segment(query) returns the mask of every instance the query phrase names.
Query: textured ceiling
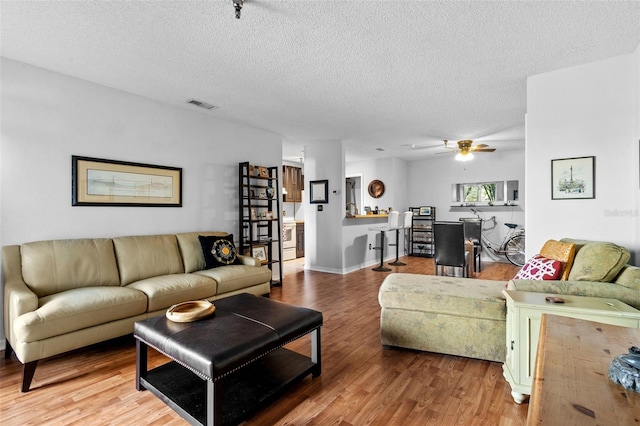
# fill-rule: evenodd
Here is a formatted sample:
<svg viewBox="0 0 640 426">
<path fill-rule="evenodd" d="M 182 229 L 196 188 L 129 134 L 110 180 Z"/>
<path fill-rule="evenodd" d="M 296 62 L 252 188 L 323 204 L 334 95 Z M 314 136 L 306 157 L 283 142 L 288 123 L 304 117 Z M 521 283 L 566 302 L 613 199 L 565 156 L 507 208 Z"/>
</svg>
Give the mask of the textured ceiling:
<svg viewBox="0 0 640 426">
<path fill-rule="evenodd" d="M 235 19 L 231 0 L 112 1 L 0 1 L 2 56 L 186 108 L 197 108 L 184 102 L 192 97 L 220 107 L 202 113 L 246 124 L 282 135 L 287 159 L 301 158 L 299 142 L 337 139 L 349 141 L 348 160 L 392 156 L 415 159 L 443 151 L 441 139 L 457 140 L 471 138 L 501 149 L 523 148 L 527 76 L 630 53 L 640 44 L 640 1 L 622 1 L 396 1 L 286 1 L 246 0 L 240 20 Z M 412 150 L 411 146 L 433 148 Z"/>
</svg>

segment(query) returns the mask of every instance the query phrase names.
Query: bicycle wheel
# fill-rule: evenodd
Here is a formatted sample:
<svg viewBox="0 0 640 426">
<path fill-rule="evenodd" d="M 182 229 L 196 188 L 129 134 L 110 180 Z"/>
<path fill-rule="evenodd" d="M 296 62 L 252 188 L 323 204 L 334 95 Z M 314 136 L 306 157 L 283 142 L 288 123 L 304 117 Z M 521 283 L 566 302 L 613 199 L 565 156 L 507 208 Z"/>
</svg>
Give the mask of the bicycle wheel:
<svg viewBox="0 0 640 426">
<path fill-rule="evenodd" d="M 513 264 L 517 266 L 523 266 L 525 262 L 525 239 L 524 234 L 519 234 L 513 236 L 509 239 L 505 245 L 505 255 L 508 260 Z"/>
</svg>

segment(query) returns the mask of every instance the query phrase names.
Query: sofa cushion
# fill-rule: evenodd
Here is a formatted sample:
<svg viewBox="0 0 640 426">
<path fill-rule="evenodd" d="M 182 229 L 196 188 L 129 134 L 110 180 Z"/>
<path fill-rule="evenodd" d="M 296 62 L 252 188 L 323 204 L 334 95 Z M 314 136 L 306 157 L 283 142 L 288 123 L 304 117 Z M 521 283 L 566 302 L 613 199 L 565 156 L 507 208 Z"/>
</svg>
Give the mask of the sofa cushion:
<svg viewBox="0 0 640 426">
<path fill-rule="evenodd" d="M 148 299 L 148 305 L 147 310 L 151 312 L 162 309 L 165 309 L 177 303 L 194 300 L 209 298 L 215 295 L 218 287 L 216 281 L 210 278 L 201 275 L 193 274 L 174 274 L 154 277 L 134 282 L 128 285 L 127 288 L 135 289 L 145 294 Z"/>
<path fill-rule="evenodd" d="M 576 247 L 574 243 L 557 241 L 555 240 L 548 240 L 543 246 L 539 254 L 546 258 L 560 261 L 563 265 L 562 280 L 567 280 L 573 263 L 576 251 Z"/>
<path fill-rule="evenodd" d="M 184 268 L 177 242 L 176 235 L 149 235 L 147 236 L 130 236 L 114 238 L 113 240 L 120 276 L 121 285 L 126 285 L 130 283 L 152 277 L 183 273 Z"/>
<path fill-rule="evenodd" d="M 226 293 L 271 281 L 271 271 L 265 265 L 260 267 L 245 265 L 228 265 L 220 267 L 196 272 L 193 274 L 202 275 L 213 279 L 218 283 L 217 294 Z"/>
<path fill-rule="evenodd" d="M 43 297 L 68 290 L 84 287 L 105 286 L 119 286 L 120 283 L 112 239 L 70 239 L 68 240 L 55 240 L 26 243 L 21 246 L 22 275 L 26 284 L 39 297 Z"/>
<path fill-rule="evenodd" d="M 401 273 L 392 273 L 385 278 L 379 292 L 379 302 L 382 307 L 427 312 L 434 312 L 461 316 L 505 321 L 506 309 L 506 303 L 501 292 L 505 287 L 505 281 L 483 280 Z"/>
<path fill-rule="evenodd" d="M 582 281 L 592 281 L 611 282 L 618 274 L 630 258 L 630 253 L 626 248 L 607 242 L 594 242 L 586 244 L 579 249 L 574 259 L 574 263 L 569 274 L 569 280 Z"/>
<path fill-rule="evenodd" d="M 547 258 L 540 255 L 536 255 L 527 261 L 513 279 L 549 280 L 556 280 L 560 278 L 563 270 L 563 266 L 561 261 Z"/>
<path fill-rule="evenodd" d="M 176 234 L 184 265 L 184 271 L 188 273 L 205 269 L 205 262 L 202 248 L 198 236 L 214 236 L 223 237 L 229 234 L 225 232 L 216 232 L 204 231 L 202 232 L 193 232 Z"/>
<path fill-rule="evenodd" d="M 213 236 L 198 236 L 205 261 L 205 269 L 209 269 L 232 264 L 240 263 L 237 257 L 237 252 L 233 240 L 233 236 L 232 234 L 223 237 Z"/>
<path fill-rule="evenodd" d="M 39 299 L 39 309 L 19 316 L 14 323 L 14 328 L 18 341 L 32 342 L 64 334 L 97 325 L 142 314 L 147 310 L 147 299 L 143 293 L 129 288 L 121 287 L 106 286 L 104 287 L 86 287 L 69 290 L 48 296 Z"/>
<path fill-rule="evenodd" d="M 617 284 L 631 289 L 640 290 L 640 267 L 629 265 L 625 265 L 614 281 Z"/>
</svg>

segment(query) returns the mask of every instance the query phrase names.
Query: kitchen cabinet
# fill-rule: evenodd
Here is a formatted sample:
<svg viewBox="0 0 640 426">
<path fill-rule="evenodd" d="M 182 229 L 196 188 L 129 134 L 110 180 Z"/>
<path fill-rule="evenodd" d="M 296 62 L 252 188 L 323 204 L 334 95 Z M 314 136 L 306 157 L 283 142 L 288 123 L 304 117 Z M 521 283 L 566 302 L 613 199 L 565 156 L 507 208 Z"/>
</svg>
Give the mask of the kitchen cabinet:
<svg viewBox="0 0 640 426">
<path fill-rule="evenodd" d="M 301 203 L 302 201 L 303 180 L 302 169 L 298 167 L 283 165 L 283 187 L 286 193 L 283 196 L 284 202 L 288 202 Z"/>
</svg>

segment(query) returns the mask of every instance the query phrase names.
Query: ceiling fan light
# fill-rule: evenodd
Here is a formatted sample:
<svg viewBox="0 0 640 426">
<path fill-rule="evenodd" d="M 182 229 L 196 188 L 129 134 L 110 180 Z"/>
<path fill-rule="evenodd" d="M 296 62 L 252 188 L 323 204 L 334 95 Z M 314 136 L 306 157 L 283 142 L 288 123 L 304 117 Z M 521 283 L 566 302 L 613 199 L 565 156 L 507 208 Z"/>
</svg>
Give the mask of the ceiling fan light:
<svg viewBox="0 0 640 426">
<path fill-rule="evenodd" d="M 464 153 L 460 152 L 456 154 L 455 159 L 458 161 L 463 161 L 463 162 L 472 160 L 474 158 L 473 154 L 469 152 L 468 153 Z"/>
</svg>

